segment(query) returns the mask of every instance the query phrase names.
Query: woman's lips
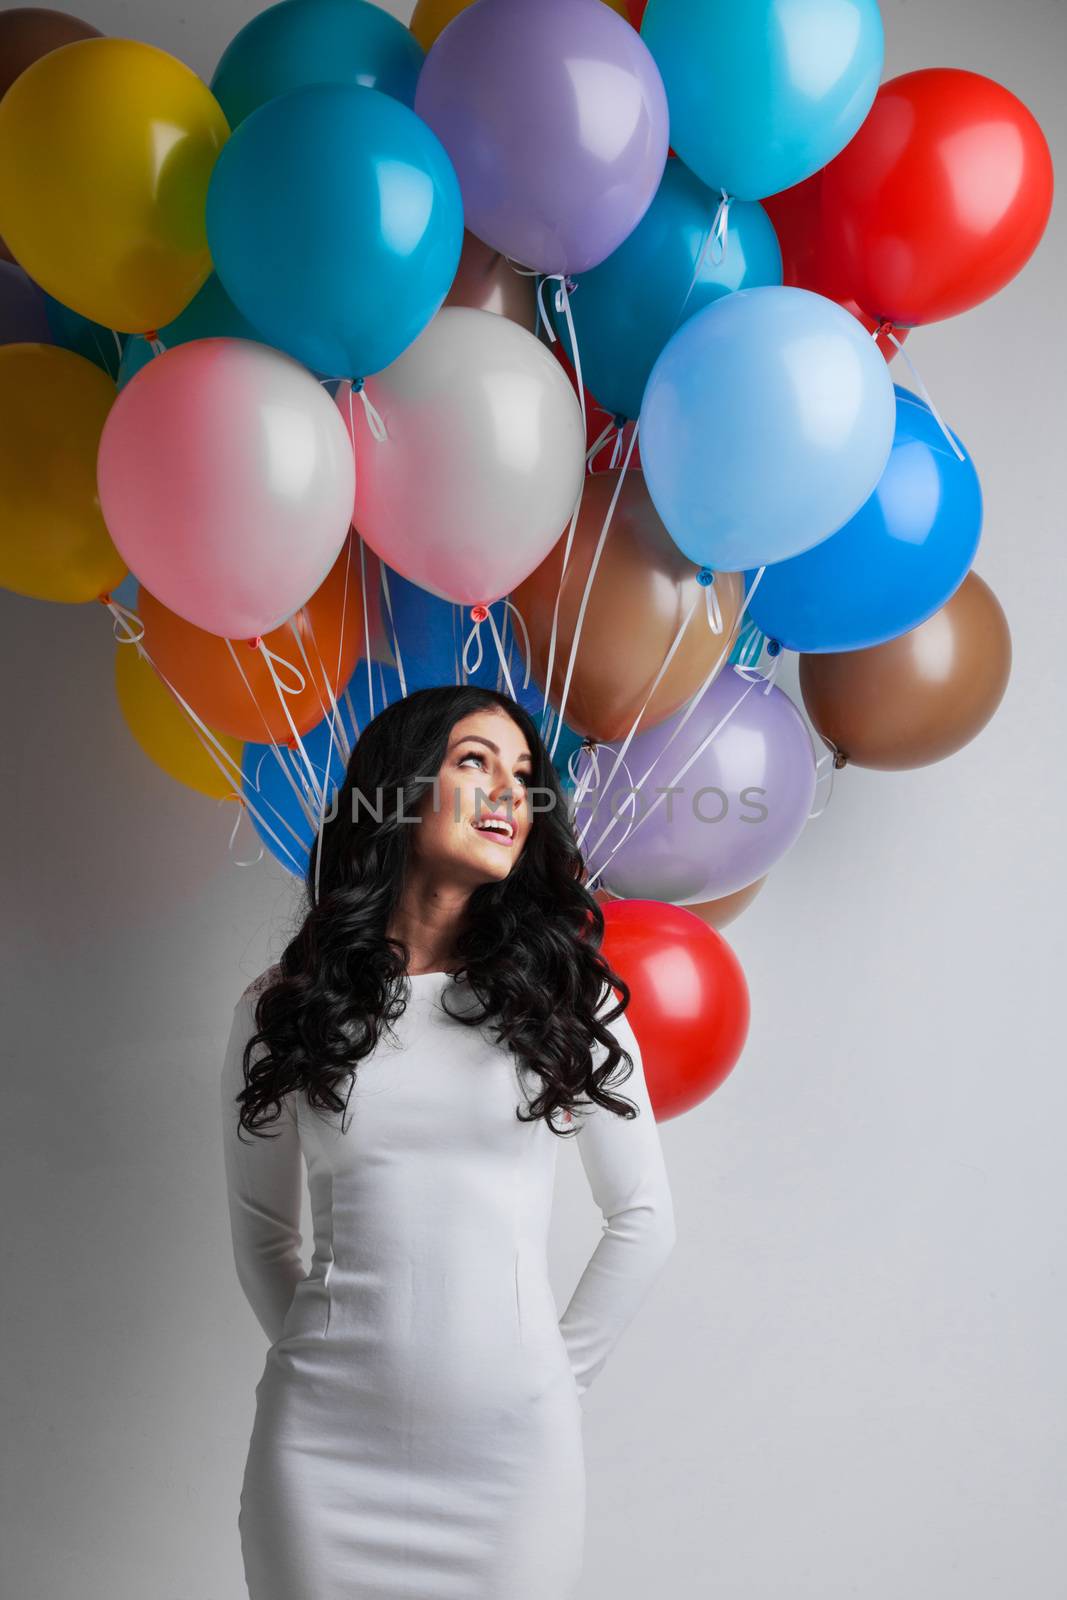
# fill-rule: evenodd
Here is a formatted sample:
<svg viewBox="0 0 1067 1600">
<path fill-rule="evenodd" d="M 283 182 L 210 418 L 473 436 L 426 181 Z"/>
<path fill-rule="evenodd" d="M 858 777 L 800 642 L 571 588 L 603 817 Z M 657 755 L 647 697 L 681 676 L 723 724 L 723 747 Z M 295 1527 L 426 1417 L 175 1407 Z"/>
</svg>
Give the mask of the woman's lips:
<svg viewBox="0 0 1067 1600">
<path fill-rule="evenodd" d="M 514 823 L 503 817 L 484 816 L 471 822 L 472 826 L 481 836 L 485 837 L 502 846 L 509 847 L 514 843 Z"/>
</svg>

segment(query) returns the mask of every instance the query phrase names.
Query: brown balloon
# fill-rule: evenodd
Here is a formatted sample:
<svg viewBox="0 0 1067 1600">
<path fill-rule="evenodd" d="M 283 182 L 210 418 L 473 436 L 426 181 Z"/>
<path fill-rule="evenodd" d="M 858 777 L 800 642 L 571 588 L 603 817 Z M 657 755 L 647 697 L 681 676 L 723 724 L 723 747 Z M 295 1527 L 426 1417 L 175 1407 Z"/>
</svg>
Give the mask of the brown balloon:
<svg viewBox="0 0 1067 1600">
<path fill-rule="evenodd" d="M 537 332 L 537 319 L 535 277 L 519 273 L 503 255 L 484 243 L 465 229 L 460 262 L 451 288 L 443 304 L 488 311 L 506 317 L 533 334 Z"/>
<path fill-rule="evenodd" d="M 902 770 L 928 765 L 953 754 L 974 738 L 996 712 L 1009 680 L 1012 655 L 1011 636 L 1003 610 L 989 586 L 972 570 L 945 604 L 922 624 L 883 644 L 859 650 L 800 655 L 799 682 L 805 706 L 818 732 L 836 749 L 838 767 L 847 763 L 884 770 Z"/>
<path fill-rule="evenodd" d="M 40 8 L 17 8 L 0 13 L 0 98 L 26 68 L 39 58 L 64 45 L 88 38 L 101 36 L 99 30 L 86 22 L 58 11 Z M 15 261 L 4 241 L 0 238 L 0 260 Z"/>
<path fill-rule="evenodd" d="M 687 615 L 693 611 L 674 657 L 642 717 L 642 729 L 660 723 L 688 701 L 721 658 L 720 667 L 726 663 L 744 601 L 743 573 L 716 574 L 714 582 L 723 625 L 720 633 L 711 630 L 697 568 L 681 554 L 663 527 L 640 474 L 627 472 L 589 595 L 564 714 L 566 723 L 581 736 L 597 741 L 619 740 L 629 732 Z M 620 474 L 613 470 L 587 477 L 562 594 L 549 700 L 558 708 L 580 604 L 602 527 Z M 565 535 L 546 559 L 511 595 L 529 630 L 534 677 L 545 684 L 553 616 L 563 563 Z"/>
<path fill-rule="evenodd" d="M 687 905 L 683 909 L 699 917 L 709 926 L 718 931 L 736 919 L 752 902 L 767 880 L 766 874 L 752 883 L 709 902 Z M 594 891 L 594 896 L 601 905 L 605 906 L 620 898 L 609 890 L 598 888 Z"/>
</svg>

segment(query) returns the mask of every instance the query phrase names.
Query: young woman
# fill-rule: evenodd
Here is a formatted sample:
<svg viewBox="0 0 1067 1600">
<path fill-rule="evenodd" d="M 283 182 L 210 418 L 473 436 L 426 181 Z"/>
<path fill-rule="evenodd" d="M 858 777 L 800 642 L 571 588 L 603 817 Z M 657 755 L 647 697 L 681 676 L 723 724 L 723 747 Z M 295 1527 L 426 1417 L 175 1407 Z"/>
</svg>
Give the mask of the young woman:
<svg viewBox="0 0 1067 1600">
<path fill-rule="evenodd" d="M 384 711 L 362 732 L 324 835 L 317 892 L 313 851 L 305 920 L 280 959 L 238 1000 L 222 1078 L 226 1167 L 237 1276 L 269 1339 L 238 1515 L 250 1600 L 565 1600 L 583 1565 L 585 1493 L 581 1400 L 661 1270 L 675 1241 L 672 1199 L 636 1040 L 622 1012 L 629 992 L 598 952 L 603 929 L 552 764 L 530 717 L 507 696 L 469 687 L 422 690 Z M 561 1318 L 557 1318 L 545 1256 L 557 1148 L 574 1136 L 605 1227 Z M 306 1165 L 315 1233 L 309 1272 L 300 1259 L 301 1152 Z"/>
</svg>

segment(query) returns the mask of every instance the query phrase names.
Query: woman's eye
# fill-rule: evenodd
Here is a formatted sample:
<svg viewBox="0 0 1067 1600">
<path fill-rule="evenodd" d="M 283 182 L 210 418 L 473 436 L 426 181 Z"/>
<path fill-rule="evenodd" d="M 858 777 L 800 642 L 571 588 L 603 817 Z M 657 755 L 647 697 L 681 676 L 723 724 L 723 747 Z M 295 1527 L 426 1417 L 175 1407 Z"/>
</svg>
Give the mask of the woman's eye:
<svg viewBox="0 0 1067 1600">
<path fill-rule="evenodd" d="M 459 765 L 465 762 L 480 762 L 485 767 L 485 757 L 480 750 L 467 750 L 467 754 L 459 756 Z M 533 773 L 515 773 L 515 778 L 521 778 L 523 789 L 530 789 L 530 779 L 533 778 Z"/>
</svg>

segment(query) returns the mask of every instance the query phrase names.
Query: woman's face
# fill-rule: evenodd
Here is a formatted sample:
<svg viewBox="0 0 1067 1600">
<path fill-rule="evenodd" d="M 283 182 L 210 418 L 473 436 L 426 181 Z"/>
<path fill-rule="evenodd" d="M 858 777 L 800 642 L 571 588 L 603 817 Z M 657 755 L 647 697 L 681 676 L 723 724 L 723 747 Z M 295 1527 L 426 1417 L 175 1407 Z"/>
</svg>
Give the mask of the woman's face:
<svg viewBox="0 0 1067 1600">
<path fill-rule="evenodd" d="M 532 781 L 533 757 L 524 734 L 503 710 L 483 710 L 464 717 L 453 726 L 435 787 L 423 799 L 415 839 L 415 851 L 420 864 L 474 886 L 507 877 L 521 855 L 531 828 L 529 786 Z"/>
</svg>

